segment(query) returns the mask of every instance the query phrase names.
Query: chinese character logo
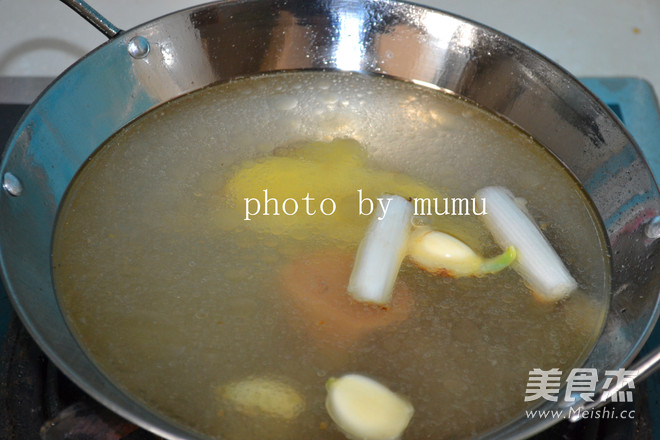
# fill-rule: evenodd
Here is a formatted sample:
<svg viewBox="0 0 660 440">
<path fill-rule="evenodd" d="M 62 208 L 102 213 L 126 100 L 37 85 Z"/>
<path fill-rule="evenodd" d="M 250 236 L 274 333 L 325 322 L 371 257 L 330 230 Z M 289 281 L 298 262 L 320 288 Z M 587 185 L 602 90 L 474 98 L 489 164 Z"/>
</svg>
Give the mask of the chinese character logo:
<svg viewBox="0 0 660 440">
<path fill-rule="evenodd" d="M 575 395 L 578 394 L 584 401 L 592 402 L 595 392 L 598 380 L 597 369 L 593 368 L 575 368 L 568 374 L 566 391 L 564 400 L 568 402 L 575 402 Z"/>
<path fill-rule="evenodd" d="M 560 388 L 561 372 L 559 369 L 555 368 L 546 371 L 536 368 L 529 372 L 529 376 L 525 398 L 525 402 L 536 400 L 542 398 L 546 400 L 557 402 Z"/>
<path fill-rule="evenodd" d="M 528 402 L 543 399 L 555 402 L 559 401 L 561 385 L 562 371 L 556 368 L 545 370 L 534 368 L 529 374 L 524 402 Z M 563 396 L 563 402 L 575 402 L 577 396 L 587 402 L 593 402 L 599 380 L 597 368 L 575 368 L 567 375 L 565 392 Z M 634 380 L 638 372 L 621 369 L 615 370 L 606 370 L 604 374 L 604 382 L 600 401 L 610 399 L 614 402 L 632 402 L 633 398 Z"/>
<path fill-rule="evenodd" d="M 623 369 L 619 369 L 617 370 L 609 370 L 605 372 L 607 378 L 604 385 L 604 390 L 617 390 L 611 396 L 612 402 L 633 402 L 633 394 L 630 390 L 634 388 L 634 379 L 637 375 L 637 371 L 630 371 Z M 615 378 L 616 380 L 612 386 L 612 383 Z M 622 389 L 627 387 L 628 390 Z"/>
</svg>

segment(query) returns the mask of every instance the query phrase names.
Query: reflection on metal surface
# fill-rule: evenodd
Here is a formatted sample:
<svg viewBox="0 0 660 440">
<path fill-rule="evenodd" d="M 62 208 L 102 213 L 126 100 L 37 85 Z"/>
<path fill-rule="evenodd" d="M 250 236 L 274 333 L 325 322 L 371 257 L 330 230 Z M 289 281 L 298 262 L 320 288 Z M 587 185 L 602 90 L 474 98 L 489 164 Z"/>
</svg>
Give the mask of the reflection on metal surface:
<svg viewBox="0 0 660 440">
<path fill-rule="evenodd" d="M 362 63 L 364 50 L 362 42 L 362 36 L 364 16 L 357 14 L 349 14 L 342 12 L 338 12 L 338 19 L 337 42 L 334 52 L 335 64 L 338 69 L 350 71 L 359 71 Z"/>
<path fill-rule="evenodd" d="M 3 179 L 3 187 L 8 194 L 15 197 L 22 195 L 23 189 L 22 184 L 18 178 L 10 172 L 5 172 Z"/>
<path fill-rule="evenodd" d="M 101 32 L 108 38 L 112 38 L 122 31 L 114 25 L 83 0 L 60 0 L 86 20 Z"/>
<path fill-rule="evenodd" d="M 175 62 L 175 56 L 174 51 L 170 44 L 166 42 L 162 42 L 160 45 L 160 50 L 162 57 L 162 62 L 168 67 L 173 67 Z"/>
<path fill-rule="evenodd" d="M 656 239 L 660 238 L 660 217 L 656 217 L 652 219 L 652 221 L 648 224 L 647 225 L 645 231 L 647 237 L 652 239 Z"/>
<path fill-rule="evenodd" d="M 131 56 L 136 59 L 140 59 L 145 57 L 149 54 L 150 48 L 149 42 L 145 38 L 141 36 L 136 36 L 131 39 L 128 44 L 128 51 Z"/>
</svg>

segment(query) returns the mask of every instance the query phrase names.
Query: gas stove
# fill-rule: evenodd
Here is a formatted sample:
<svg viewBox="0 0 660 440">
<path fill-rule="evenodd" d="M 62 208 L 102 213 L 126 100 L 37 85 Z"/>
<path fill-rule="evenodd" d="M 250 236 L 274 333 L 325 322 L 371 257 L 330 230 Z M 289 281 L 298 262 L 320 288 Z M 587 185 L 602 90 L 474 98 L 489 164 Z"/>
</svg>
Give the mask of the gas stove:
<svg viewBox="0 0 660 440">
<path fill-rule="evenodd" d="M 34 342 L 15 315 L 5 292 L 0 285 L 0 338 L 2 342 L 2 356 L 0 360 L 0 439 L 15 440 L 45 439 L 96 440 L 153 440 L 157 437 L 122 419 L 88 397 L 52 365 Z M 660 116 L 653 89 L 643 80 L 631 78 L 581 78 L 582 82 L 604 101 L 622 121 L 636 140 L 656 177 L 660 180 Z M 619 413 L 623 410 L 636 412 L 634 419 L 587 419 L 577 423 L 562 422 L 533 439 L 537 440 L 564 439 L 630 439 L 660 440 L 660 377 L 655 376 L 636 386 L 633 402 L 613 404 L 613 411 Z M 29 105 L 52 79 L 46 78 L 0 78 L 0 146 L 4 145 L 13 128 Z M 642 353 L 647 352 L 660 345 L 660 326 L 652 334 Z"/>
</svg>

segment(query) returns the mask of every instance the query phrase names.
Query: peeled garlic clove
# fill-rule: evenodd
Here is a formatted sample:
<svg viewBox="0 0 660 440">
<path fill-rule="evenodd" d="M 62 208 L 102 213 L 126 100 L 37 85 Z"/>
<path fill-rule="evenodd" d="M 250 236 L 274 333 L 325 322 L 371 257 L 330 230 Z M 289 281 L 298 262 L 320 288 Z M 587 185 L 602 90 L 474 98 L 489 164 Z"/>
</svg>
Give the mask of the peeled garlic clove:
<svg viewBox="0 0 660 440">
<path fill-rule="evenodd" d="M 278 379 L 263 377 L 253 377 L 228 384 L 221 389 L 222 398 L 230 403 L 240 412 L 247 415 L 264 415 L 278 417 L 285 419 L 293 419 L 304 410 L 305 404 L 301 395 L 290 385 Z"/>
<path fill-rule="evenodd" d="M 417 265 L 431 273 L 445 273 L 451 276 L 464 276 L 472 274 L 479 270 L 482 260 L 474 251 L 463 242 L 448 234 L 425 227 L 418 227 L 413 233 L 408 245 L 408 256 Z"/>
<path fill-rule="evenodd" d="M 417 265 L 428 272 L 456 277 L 469 276 L 480 276 L 490 273 L 494 273 L 507 267 L 515 260 L 516 254 L 514 247 L 508 248 L 504 253 L 490 259 L 485 259 L 476 253 L 467 245 L 451 235 L 422 226 L 414 229 L 408 244 L 408 256 Z"/>
<path fill-rule="evenodd" d="M 414 413 L 411 403 L 375 380 L 359 374 L 348 374 L 338 378 L 331 378 L 326 384 L 327 391 L 326 406 L 328 412 L 332 419 L 347 436 L 356 440 L 395 440 L 399 438 L 408 425 Z"/>
</svg>

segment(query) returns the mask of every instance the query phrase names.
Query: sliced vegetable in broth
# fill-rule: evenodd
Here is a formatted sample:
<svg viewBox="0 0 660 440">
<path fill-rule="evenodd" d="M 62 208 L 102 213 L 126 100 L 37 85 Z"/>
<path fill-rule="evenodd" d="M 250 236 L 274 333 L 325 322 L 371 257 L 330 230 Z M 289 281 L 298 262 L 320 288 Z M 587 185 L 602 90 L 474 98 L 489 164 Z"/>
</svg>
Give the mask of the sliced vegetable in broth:
<svg viewBox="0 0 660 440">
<path fill-rule="evenodd" d="M 346 438 L 344 432 L 380 432 L 377 428 L 339 426 L 326 409 L 328 378 L 356 374 L 378 384 L 415 408 L 411 419 L 402 416 L 403 438 L 467 438 L 518 417 L 530 403 L 523 402 L 530 369 L 559 369 L 566 374 L 584 360 L 600 331 L 608 305 L 609 271 L 599 224 L 581 188 L 549 153 L 512 125 L 455 97 L 396 80 L 335 72 L 297 72 L 261 76 L 218 85 L 181 98 L 148 113 L 112 137 L 78 174 L 62 204 L 53 246 L 53 271 L 60 304 L 80 344 L 114 383 L 160 413 L 208 437 L 232 439 Z M 502 254 L 504 263 L 483 276 L 448 277 L 422 269 L 409 258 L 403 258 L 387 305 L 363 304 L 346 293 L 358 246 L 384 194 L 441 201 L 470 199 L 481 187 L 504 186 L 521 198 L 579 287 L 562 301 L 539 302 L 518 273 L 507 267 L 513 255 L 503 253 L 476 212 L 415 216 L 422 226 L 453 237 L 485 261 Z"/>
</svg>

